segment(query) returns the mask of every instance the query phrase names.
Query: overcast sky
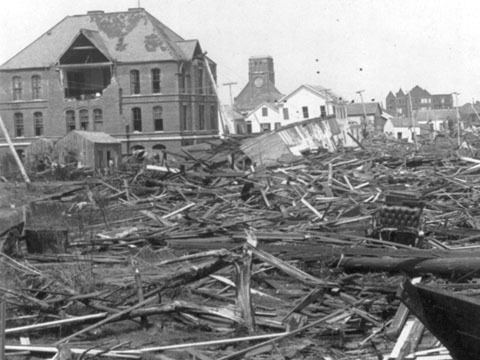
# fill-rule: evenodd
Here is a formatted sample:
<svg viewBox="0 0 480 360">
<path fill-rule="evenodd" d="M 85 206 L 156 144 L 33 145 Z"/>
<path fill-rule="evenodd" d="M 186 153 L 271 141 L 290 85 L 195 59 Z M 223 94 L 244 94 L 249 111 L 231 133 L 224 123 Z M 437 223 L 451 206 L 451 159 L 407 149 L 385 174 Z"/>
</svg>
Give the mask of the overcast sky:
<svg viewBox="0 0 480 360">
<path fill-rule="evenodd" d="M 356 91 L 364 88 L 365 99 L 383 101 L 389 90 L 410 89 L 417 84 L 433 93 L 460 92 L 460 103 L 480 98 L 480 1 L 470 0 L 455 1 L 449 0 L 223 0 L 141 0 L 141 6 L 186 39 L 198 38 L 202 47 L 218 65 L 218 78 L 223 100 L 229 102 L 228 89 L 223 83 L 232 81 L 239 83 L 232 88 L 235 97 L 247 82 L 249 56 L 270 55 L 274 58 L 277 88 L 285 95 L 303 83 L 323 85 L 347 99 L 359 100 Z M 90 10 L 120 11 L 137 6 L 137 0 L 8 0 L 4 0 L 0 14 L 0 63 L 4 62 L 66 16 L 85 13 Z"/>
</svg>

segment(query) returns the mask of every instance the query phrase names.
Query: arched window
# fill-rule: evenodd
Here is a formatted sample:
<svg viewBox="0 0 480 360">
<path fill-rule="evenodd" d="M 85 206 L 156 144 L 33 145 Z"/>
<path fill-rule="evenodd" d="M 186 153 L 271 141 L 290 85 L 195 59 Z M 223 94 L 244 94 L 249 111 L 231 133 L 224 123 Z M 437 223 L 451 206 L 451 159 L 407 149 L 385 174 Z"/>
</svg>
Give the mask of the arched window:
<svg viewBox="0 0 480 360">
<path fill-rule="evenodd" d="M 22 98 L 22 84 L 21 77 L 17 76 L 14 76 L 12 79 L 13 99 L 14 100 L 21 100 Z"/>
<path fill-rule="evenodd" d="M 79 111 L 80 129 L 83 130 L 88 130 L 89 120 L 89 114 L 87 109 L 82 109 Z"/>
<path fill-rule="evenodd" d="M 161 144 L 156 144 L 151 148 L 154 150 L 164 150 L 166 149 L 165 145 Z"/>
<path fill-rule="evenodd" d="M 23 114 L 19 112 L 18 112 L 14 114 L 14 121 L 15 133 L 15 137 L 23 137 L 24 135 L 24 123 Z"/>
<path fill-rule="evenodd" d="M 132 108 L 132 117 L 133 127 L 133 131 L 136 131 L 141 132 L 142 130 L 142 120 L 141 109 L 136 107 L 137 108 Z"/>
<path fill-rule="evenodd" d="M 66 127 L 67 133 L 70 131 L 75 130 L 76 126 L 75 121 L 75 112 L 72 110 L 67 110 L 65 114 L 66 116 Z"/>
<path fill-rule="evenodd" d="M 204 73 L 202 64 L 199 64 L 197 70 L 197 84 L 198 94 L 203 94 L 204 92 L 203 85 L 204 87 L 204 80 L 203 82 Z"/>
<path fill-rule="evenodd" d="M 161 91 L 161 82 L 160 75 L 161 77 L 161 72 L 159 68 L 153 68 L 152 70 L 151 68 L 151 73 L 152 89 L 152 93 L 160 93 Z"/>
<path fill-rule="evenodd" d="M 154 107 L 153 108 L 153 112 L 154 130 L 157 131 L 162 131 L 164 130 L 163 117 L 162 119 L 163 108 L 160 106 L 156 106 Z"/>
<path fill-rule="evenodd" d="M 130 73 L 130 80 L 131 90 L 131 94 L 139 94 L 140 92 L 140 75 L 138 70 L 131 70 Z"/>
<path fill-rule="evenodd" d="M 33 75 L 31 79 L 32 85 L 32 99 L 40 99 L 41 97 L 41 77 L 38 75 Z"/>
<path fill-rule="evenodd" d="M 141 145 L 133 145 L 135 146 L 131 146 L 133 147 L 131 148 L 133 152 L 134 151 L 145 150 L 145 147 Z"/>
<path fill-rule="evenodd" d="M 41 136 L 44 134 L 43 119 L 43 114 L 40 112 L 35 112 L 34 115 L 34 135 L 37 136 Z"/>
</svg>

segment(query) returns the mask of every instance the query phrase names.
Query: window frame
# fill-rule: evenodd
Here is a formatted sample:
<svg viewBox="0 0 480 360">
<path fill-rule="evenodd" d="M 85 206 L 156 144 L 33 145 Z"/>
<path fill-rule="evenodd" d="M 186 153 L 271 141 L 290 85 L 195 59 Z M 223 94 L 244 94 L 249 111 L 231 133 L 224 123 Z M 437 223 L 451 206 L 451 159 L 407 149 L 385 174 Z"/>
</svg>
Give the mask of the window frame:
<svg viewBox="0 0 480 360">
<path fill-rule="evenodd" d="M 25 137 L 24 117 L 22 112 L 15 112 L 14 115 L 14 124 L 15 136 L 16 138 L 20 138 Z"/>
<path fill-rule="evenodd" d="M 88 131 L 89 124 L 90 120 L 89 113 L 88 109 L 80 109 L 79 112 L 79 120 L 80 130 Z M 86 113 L 86 117 L 85 115 Z"/>
<path fill-rule="evenodd" d="M 32 91 L 32 99 L 41 99 L 41 76 L 39 75 L 32 75 L 31 79 Z"/>
<path fill-rule="evenodd" d="M 138 69 L 134 69 L 130 70 L 130 91 L 132 95 L 139 94 L 140 94 L 141 89 L 140 84 L 140 73 Z"/>
<path fill-rule="evenodd" d="M 12 79 L 12 97 L 14 101 L 22 100 L 23 96 L 23 89 L 22 78 L 19 76 L 13 76 Z"/>
<path fill-rule="evenodd" d="M 156 132 L 160 132 L 164 131 L 163 112 L 163 107 L 161 106 L 155 106 L 152 108 L 152 112 L 154 131 Z"/>
<path fill-rule="evenodd" d="M 39 137 L 44 135 L 44 127 L 43 118 L 43 114 L 44 113 L 36 111 L 38 112 L 34 112 L 33 116 L 34 122 L 33 120 L 34 126 L 34 136 L 35 136 Z"/>
<path fill-rule="evenodd" d="M 65 117 L 66 127 L 67 133 L 71 131 L 76 130 L 76 124 L 75 111 L 70 109 L 65 111 Z M 68 116 L 71 115 L 73 116 Z"/>
<path fill-rule="evenodd" d="M 159 68 L 152 68 L 151 71 L 151 79 L 152 93 L 161 93 L 161 69 Z"/>
<path fill-rule="evenodd" d="M 302 115 L 304 119 L 308 119 L 309 117 L 309 111 L 308 106 L 302 106 Z"/>
<path fill-rule="evenodd" d="M 132 119 L 132 127 L 134 132 L 142 132 L 142 115 L 141 108 L 139 107 L 135 107 L 131 109 Z"/>
</svg>

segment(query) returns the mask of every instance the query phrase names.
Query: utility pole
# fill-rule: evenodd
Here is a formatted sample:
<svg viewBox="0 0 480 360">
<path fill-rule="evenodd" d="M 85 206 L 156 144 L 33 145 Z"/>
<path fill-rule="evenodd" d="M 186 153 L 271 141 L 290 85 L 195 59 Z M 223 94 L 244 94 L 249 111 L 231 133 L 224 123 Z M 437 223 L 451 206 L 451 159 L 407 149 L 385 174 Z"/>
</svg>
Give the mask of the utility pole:
<svg viewBox="0 0 480 360">
<path fill-rule="evenodd" d="M 221 84 L 224 86 L 228 86 L 229 87 L 230 103 L 230 104 L 233 108 L 233 103 L 232 90 L 232 86 L 237 84 L 237 82 L 229 82 Z"/>
<path fill-rule="evenodd" d="M 356 92 L 356 93 L 360 95 L 360 97 L 362 105 L 364 117 L 363 126 L 363 137 L 366 137 L 367 131 L 367 116 L 366 109 L 363 97 L 363 92 L 366 90 L 360 90 Z"/>
<path fill-rule="evenodd" d="M 414 142 L 415 146 L 416 151 L 417 150 L 417 146 L 416 135 L 414 126 L 413 113 L 413 108 L 410 91 L 408 92 L 409 106 L 410 125 L 412 133 L 412 138 Z"/>
<path fill-rule="evenodd" d="M 460 148 L 461 144 L 461 133 L 460 135 L 461 130 L 460 119 L 458 103 L 458 97 L 459 93 L 458 92 L 454 92 L 453 95 L 455 95 L 455 103 L 457 123 L 457 137 L 458 145 Z"/>
</svg>

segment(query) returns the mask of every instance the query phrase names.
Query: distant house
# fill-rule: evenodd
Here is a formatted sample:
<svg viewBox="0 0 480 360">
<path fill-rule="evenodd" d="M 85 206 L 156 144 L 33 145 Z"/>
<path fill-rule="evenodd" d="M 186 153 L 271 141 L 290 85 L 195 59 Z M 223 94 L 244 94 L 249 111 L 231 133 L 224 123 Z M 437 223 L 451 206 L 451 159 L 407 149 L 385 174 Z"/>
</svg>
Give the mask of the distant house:
<svg viewBox="0 0 480 360">
<path fill-rule="evenodd" d="M 466 128 L 470 128 L 474 127 L 476 128 L 480 127 L 480 102 L 476 101 L 474 104 L 470 103 L 465 104 L 459 108 L 459 112 L 461 119 L 462 123 Z"/>
<path fill-rule="evenodd" d="M 399 140 L 406 140 L 409 142 L 414 142 L 414 135 L 420 135 L 421 129 L 419 125 L 413 120 L 408 118 L 402 117 L 393 117 L 386 120 L 384 127 L 384 132 L 387 136 L 394 137 Z"/>
<path fill-rule="evenodd" d="M 239 112 L 235 110 L 232 106 L 228 105 L 224 105 L 222 115 L 224 118 L 225 125 L 228 129 L 230 134 L 242 134 L 246 133 L 245 116 Z"/>
<path fill-rule="evenodd" d="M 77 163 L 81 165 L 95 169 L 102 169 L 110 166 L 110 164 L 117 165 L 121 155 L 121 142 L 117 139 L 103 132 L 93 132 L 77 130 L 72 130 L 55 144 L 55 148 L 58 158 L 60 164 Z"/>
<path fill-rule="evenodd" d="M 285 96 L 278 101 L 278 104 L 282 121 L 282 125 L 290 124 L 296 122 L 316 118 L 325 118 L 335 116 L 335 104 L 340 98 L 330 90 L 318 85 L 311 85 L 305 84 L 300 86 L 289 94 Z"/>
<path fill-rule="evenodd" d="M 456 109 L 421 109 L 413 112 L 413 116 L 416 122 L 426 130 L 427 129 L 432 132 L 446 131 L 453 128 L 457 121 L 457 114 Z"/>
<path fill-rule="evenodd" d="M 366 126 L 367 130 L 374 131 L 378 133 L 382 133 L 386 121 L 389 115 L 384 112 L 379 102 L 371 102 L 369 103 L 350 103 L 346 105 L 348 121 L 353 123 L 360 124 L 366 115 Z"/>
<path fill-rule="evenodd" d="M 281 126 L 281 120 L 279 116 L 279 109 L 275 106 L 267 102 L 263 102 L 257 106 L 257 107 L 247 114 L 245 121 L 246 125 L 246 133 L 257 133 L 279 129 Z"/>
</svg>

